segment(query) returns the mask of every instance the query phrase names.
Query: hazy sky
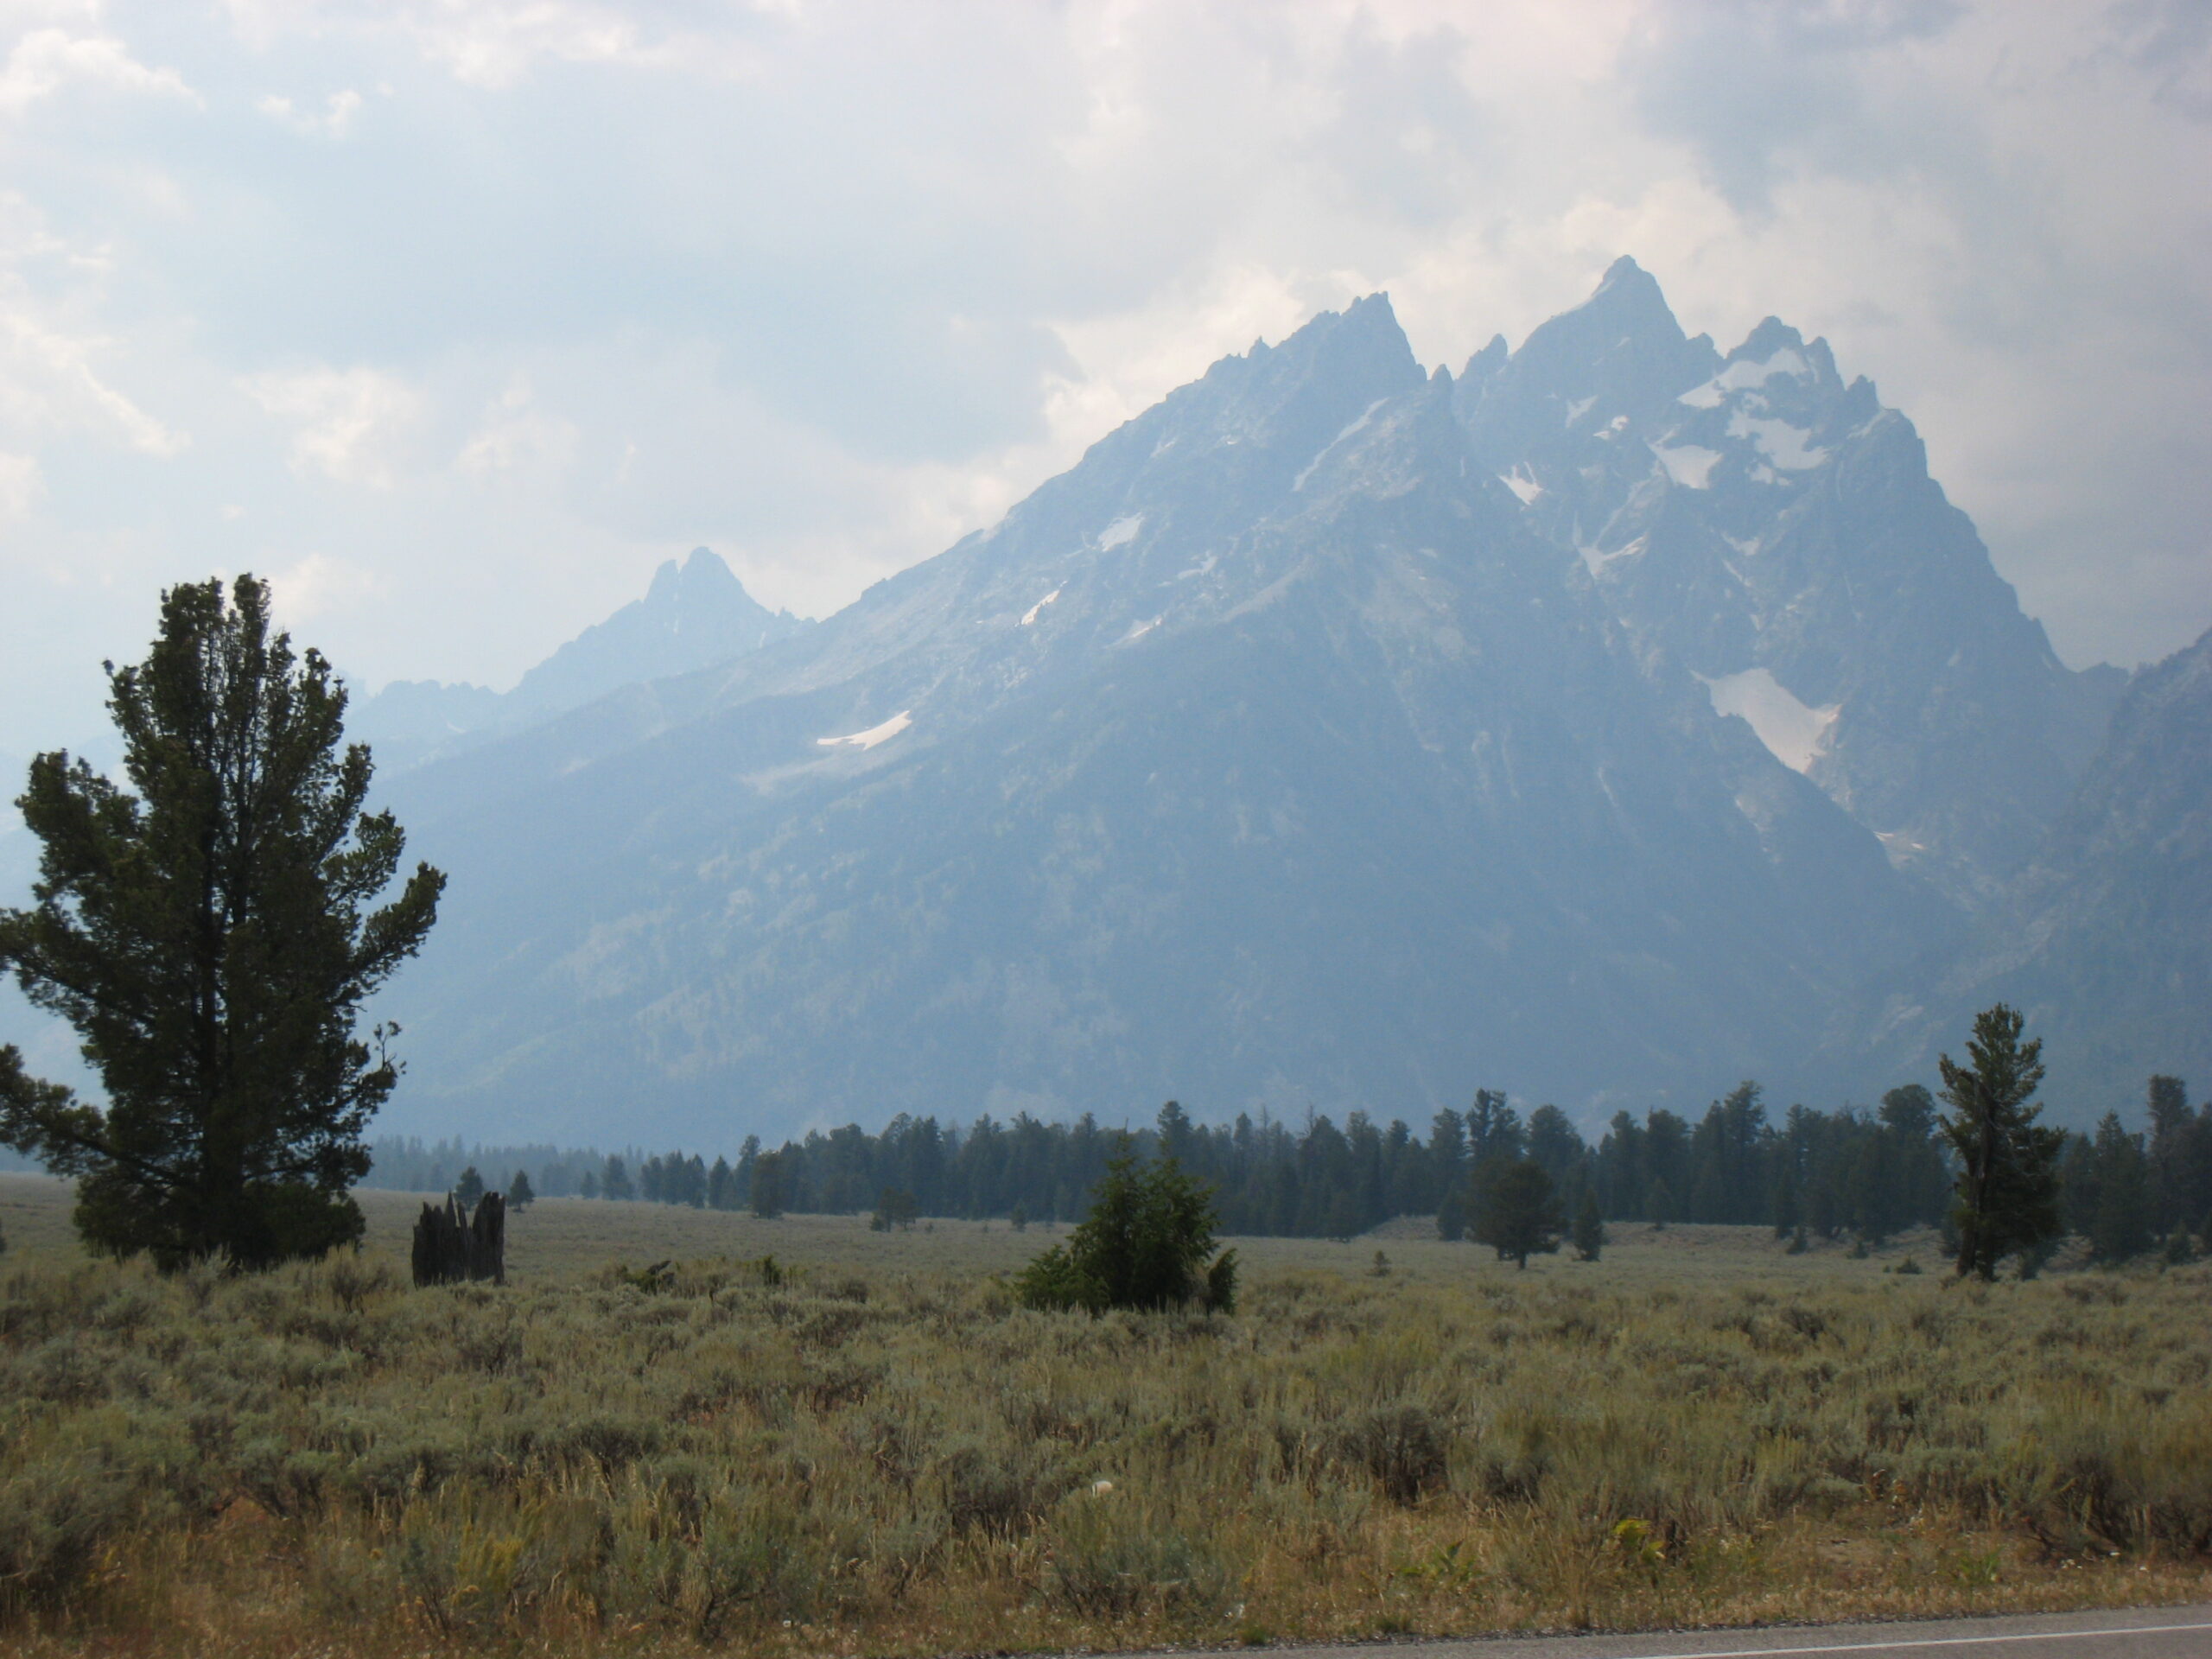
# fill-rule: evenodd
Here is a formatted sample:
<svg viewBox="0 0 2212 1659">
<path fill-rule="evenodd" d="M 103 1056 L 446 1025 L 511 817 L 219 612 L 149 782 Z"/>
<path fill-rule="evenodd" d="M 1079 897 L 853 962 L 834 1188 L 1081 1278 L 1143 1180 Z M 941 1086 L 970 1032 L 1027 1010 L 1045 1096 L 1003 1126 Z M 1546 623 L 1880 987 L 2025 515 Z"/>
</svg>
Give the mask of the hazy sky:
<svg viewBox="0 0 2212 1659">
<path fill-rule="evenodd" d="M 247 568 L 276 577 L 288 620 L 364 683 L 430 676 L 505 684 L 560 640 L 639 592 L 659 560 L 707 542 L 769 603 L 819 614 L 995 516 L 1101 435 L 1221 355 L 1374 289 L 1388 289 L 1423 361 L 1451 364 L 1576 302 L 1622 251 L 1656 274 L 1686 325 L 1731 346 L 1770 310 L 1815 334 L 1920 424 L 1941 476 L 2069 660 L 2138 662 L 2184 645 L 2212 620 L 2212 7 L 2145 1 L 1693 3 L 842 4 L 568 0 L 0 0 L 0 754 L 85 740 L 99 728 L 99 658 L 141 655 L 164 583 Z"/>
</svg>

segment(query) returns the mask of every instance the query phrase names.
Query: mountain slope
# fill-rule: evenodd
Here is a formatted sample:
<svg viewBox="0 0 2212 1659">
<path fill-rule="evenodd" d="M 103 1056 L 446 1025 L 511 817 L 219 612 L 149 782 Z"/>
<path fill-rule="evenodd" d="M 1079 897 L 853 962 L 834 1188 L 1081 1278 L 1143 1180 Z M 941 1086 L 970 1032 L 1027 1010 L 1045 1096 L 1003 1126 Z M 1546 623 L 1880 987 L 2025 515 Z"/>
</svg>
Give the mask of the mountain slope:
<svg viewBox="0 0 2212 1659">
<path fill-rule="evenodd" d="M 1971 524 L 1929 476 L 1924 448 L 1906 417 L 1881 405 L 1868 381 L 1843 382 L 1827 348 L 1770 317 L 1724 358 L 1706 338 L 1686 339 L 1649 275 L 1623 259 L 1585 306 L 1543 326 L 1510 356 L 1499 341 L 1470 363 L 1456 397 L 1478 454 L 1515 491 L 1532 526 L 1581 562 L 1585 577 L 1645 645 L 1664 652 L 1707 681 L 1717 708 L 1745 715 L 1774 749 L 1878 836 L 1898 867 L 1922 874 L 1968 912 L 1992 904 L 2055 821 L 2097 742 L 2126 677 L 2117 671 L 2069 671 L 1995 570 Z"/>
<path fill-rule="evenodd" d="M 1927 994 L 1893 999 L 1876 1041 L 1901 1065 L 1928 1068 L 1936 1049 L 1956 1046 L 1973 1011 L 2001 999 L 2020 1007 L 2046 1045 L 2050 1077 L 2044 1093 L 2063 1120 L 2086 1124 L 2109 1109 L 2132 1113 L 2140 1103 L 2145 1077 L 2155 1070 L 2205 1083 L 2212 1074 L 2212 632 L 2189 648 L 2137 675 L 2111 721 L 2110 734 L 2052 834 L 2005 904 Z"/>
<path fill-rule="evenodd" d="M 680 566 L 672 560 L 660 565 L 646 594 L 565 644 L 504 695 L 474 685 L 397 681 L 354 704 L 348 721 L 354 736 L 370 743 L 386 776 L 480 744 L 494 736 L 524 728 L 632 684 L 686 673 L 735 658 L 810 626 L 808 621 L 759 605 L 717 555 L 701 546 Z"/>
<path fill-rule="evenodd" d="M 1489 1077 L 1580 1102 L 1694 1092 L 1753 1070 L 1787 1073 L 1847 988 L 1925 940 L 1915 887 L 1821 791 L 1779 762 L 1681 668 L 1648 659 L 1476 458 L 1448 377 L 1424 378 L 1379 296 L 1212 371 L 1102 442 L 995 528 L 880 585 L 819 627 L 709 673 L 633 690 L 393 787 L 401 817 L 455 878 L 440 936 L 391 999 L 415 1060 L 401 1111 L 417 1121 L 576 1134 L 619 1107 L 640 1132 L 702 1141 L 825 1118 L 1007 1109 L 1147 1110 L 1166 1092 L 1207 1106 L 1424 1110 Z"/>
</svg>

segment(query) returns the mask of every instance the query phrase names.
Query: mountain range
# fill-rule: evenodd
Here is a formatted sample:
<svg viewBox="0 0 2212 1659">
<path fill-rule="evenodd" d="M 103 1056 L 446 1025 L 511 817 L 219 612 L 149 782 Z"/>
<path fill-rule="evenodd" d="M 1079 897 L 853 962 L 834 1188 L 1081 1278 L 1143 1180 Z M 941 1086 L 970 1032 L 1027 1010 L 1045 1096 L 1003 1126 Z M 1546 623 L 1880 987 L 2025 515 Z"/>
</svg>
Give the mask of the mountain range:
<svg viewBox="0 0 2212 1659">
<path fill-rule="evenodd" d="M 404 683 L 357 702 L 352 727 L 378 753 L 382 798 L 452 882 L 431 943 L 382 998 L 410 1067 L 385 1127 L 424 1134 L 714 1147 L 902 1112 L 1146 1118 L 1171 1096 L 1200 1116 L 1363 1109 L 1415 1121 L 1484 1085 L 1563 1105 L 1587 1126 L 1619 1107 L 1694 1106 L 1754 1076 L 1774 1100 L 1831 1105 L 1931 1076 L 1980 1006 L 2013 999 L 2049 1039 L 2053 1116 L 2076 1124 L 2139 1099 L 2147 1071 L 2212 1074 L 2212 638 L 2140 673 L 2066 668 L 1935 480 L 1912 423 L 1794 329 L 1769 318 L 1731 351 L 1684 334 L 1649 275 L 1622 259 L 1583 305 L 1449 372 L 1423 370 L 1380 294 L 1212 365 L 983 530 L 815 623 L 767 611 L 703 548 L 505 692 Z"/>
<path fill-rule="evenodd" d="M 1449 372 L 1423 371 L 1382 295 L 1228 359 L 1105 438 L 990 528 L 871 588 L 847 609 L 687 672 L 661 671 L 391 779 L 385 791 L 424 853 L 454 874 L 446 920 L 388 1000 L 409 1033 L 401 1127 L 585 1137 L 615 1122 L 685 1145 L 901 1112 L 1141 1115 L 1171 1095 L 1205 1114 L 1359 1109 L 1414 1118 L 1488 1084 L 1592 1116 L 1623 1105 L 1694 1103 L 1754 1075 L 1776 1096 L 1834 1103 L 1926 1074 L 1981 996 L 2018 995 L 2050 1029 L 2060 1114 L 2077 1119 L 2203 1058 L 2202 903 L 2163 918 L 2177 954 L 2126 979 L 2100 963 L 2114 893 L 2175 892 L 2157 857 L 2201 861 L 2206 771 L 2185 662 L 2139 676 L 2065 668 L 1935 480 L 1910 422 L 1774 319 L 1728 353 L 1683 334 L 1649 276 L 1624 259 L 1583 306 Z M 2144 814 L 2143 772 L 2165 780 Z"/>
<path fill-rule="evenodd" d="M 566 712 L 632 683 L 712 666 L 804 629 L 809 621 L 760 606 L 712 550 L 700 546 L 680 566 L 672 560 L 660 565 L 645 594 L 564 645 L 503 695 L 474 684 L 400 681 L 354 702 L 349 711 L 349 734 L 368 743 L 388 774 L 461 752 Z"/>
</svg>

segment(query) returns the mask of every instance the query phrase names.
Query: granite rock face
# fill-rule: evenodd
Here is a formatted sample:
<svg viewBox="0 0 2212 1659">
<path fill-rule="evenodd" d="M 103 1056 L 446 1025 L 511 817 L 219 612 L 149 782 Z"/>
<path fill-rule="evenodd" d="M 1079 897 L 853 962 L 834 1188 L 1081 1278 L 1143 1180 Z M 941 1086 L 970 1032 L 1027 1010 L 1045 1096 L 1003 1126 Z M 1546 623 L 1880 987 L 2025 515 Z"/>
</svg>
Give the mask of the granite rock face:
<svg viewBox="0 0 2212 1659">
<path fill-rule="evenodd" d="M 1772 748 L 1879 837 L 1895 865 L 1921 876 L 1969 913 L 1994 903 L 2062 812 L 2126 681 L 2119 670 L 2069 671 L 1993 567 L 1973 525 L 1929 475 L 1924 448 L 1905 416 L 1880 404 L 1870 382 L 1841 378 L 1827 347 L 1770 317 L 1723 357 L 1704 336 L 1686 340 L 1649 275 L 1623 259 L 1585 306 L 1542 327 L 1510 357 L 1497 344 L 1471 362 L 1454 397 L 1478 454 L 1515 491 L 1532 526 L 1582 566 L 1582 575 L 1642 645 L 1679 663 L 1709 684 L 1717 708 L 1745 715 Z"/>
</svg>

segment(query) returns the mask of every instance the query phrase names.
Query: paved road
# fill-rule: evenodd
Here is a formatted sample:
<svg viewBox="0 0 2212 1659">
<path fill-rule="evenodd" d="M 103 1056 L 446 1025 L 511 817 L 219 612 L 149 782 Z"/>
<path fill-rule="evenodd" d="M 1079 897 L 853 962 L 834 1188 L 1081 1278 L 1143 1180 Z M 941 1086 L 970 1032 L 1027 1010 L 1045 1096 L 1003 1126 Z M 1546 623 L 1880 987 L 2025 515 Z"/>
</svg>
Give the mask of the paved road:
<svg viewBox="0 0 2212 1659">
<path fill-rule="evenodd" d="M 2212 1605 L 2186 1607 L 1819 1627 L 1446 1641 L 1297 1649 L 1298 1659 L 1794 1659 L 1800 1656 L 1848 1656 L 1850 1659 L 2212 1659 Z"/>
</svg>

